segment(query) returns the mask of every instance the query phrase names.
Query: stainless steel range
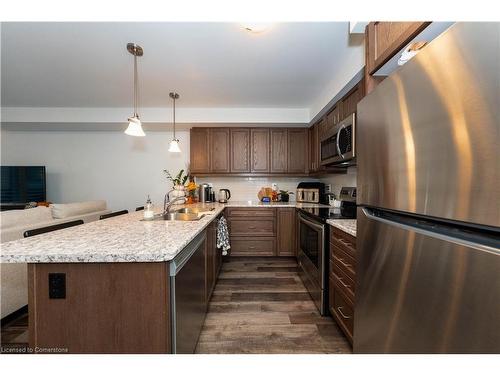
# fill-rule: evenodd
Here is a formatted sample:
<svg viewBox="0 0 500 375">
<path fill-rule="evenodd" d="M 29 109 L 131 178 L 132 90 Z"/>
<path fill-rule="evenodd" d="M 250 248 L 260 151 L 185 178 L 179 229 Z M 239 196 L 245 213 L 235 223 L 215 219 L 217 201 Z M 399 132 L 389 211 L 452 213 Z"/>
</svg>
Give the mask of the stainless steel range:
<svg viewBox="0 0 500 375">
<path fill-rule="evenodd" d="M 322 315 L 328 315 L 328 276 L 329 252 L 328 250 L 329 226 L 326 222 L 327 219 L 352 219 L 356 217 L 356 212 L 355 193 L 353 194 L 352 188 L 348 189 L 343 188 L 340 196 L 341 202 L 341 208 L 335 208 L 324 205 L 307 208 L 300 208 L 298 214 L 298 232 L 299 248 L 298 252 L 299 274 L 314 302 Z"/>
</svg>

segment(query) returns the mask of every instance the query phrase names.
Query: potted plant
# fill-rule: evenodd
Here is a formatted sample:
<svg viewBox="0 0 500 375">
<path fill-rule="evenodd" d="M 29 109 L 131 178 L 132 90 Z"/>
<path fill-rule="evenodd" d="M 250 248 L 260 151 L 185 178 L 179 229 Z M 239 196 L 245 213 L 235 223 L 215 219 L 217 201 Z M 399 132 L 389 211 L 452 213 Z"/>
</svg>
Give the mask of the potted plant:
<svg viewBox="0 0 500 375">
<path fill-rule="evenodd" d="M 189 173 L 185 172 L 183 168 L 175 177 L 171 175 L 171 173 L 167 170 L 163 170 L 166 175 L 167 179 L 171 181 L 173 185 L 172 188 L 173 186 L 172 198 L 183 197 L 186 195 L 185 192 L 185 184 L 189 177 Z"/>
<path fill-rule="evenodd" d="M 283 202 L 289 202 L 289 197 L 291 194 L 295 194 L 293 192 L 285 190 L 281 190 L 279 191 L 280 201 Z"/>
</svg>

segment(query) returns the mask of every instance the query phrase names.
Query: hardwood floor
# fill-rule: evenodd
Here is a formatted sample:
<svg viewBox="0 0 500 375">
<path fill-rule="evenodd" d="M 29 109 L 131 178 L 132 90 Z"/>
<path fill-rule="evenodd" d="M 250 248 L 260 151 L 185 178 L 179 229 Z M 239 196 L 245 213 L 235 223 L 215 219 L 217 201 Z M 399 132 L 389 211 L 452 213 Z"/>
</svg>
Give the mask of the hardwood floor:
<svg viewBox="0 0 500 375">
<path fill-rule="evenodd" d="M 27 349 L 28 345 L 28 313 L 22 315 L 16 319 L 6 324 L 1 326 L 1 335 L 0 339 L 1 353 L 12 354 L 21 353 L 25 353 Z"/>
<path fill-rule="evenodd" d="M 303 353 L 351 353 L 352 349 L 336 324 L 331 317 L 321 317 L 299 277 L 297 264 L 294 258 L 264 258 L 234 257 L 223 263 L 223 268 L 216 286 L 199 340 L 196 353 L 225 353 L 229 354 L 256 353 L 268 354 Z M 28 318 L 27 314 L 1 328 L 1 340 L 2 352 L 7 352 L 12 348 L 27 348 L 28 336 Z"/>
<path fill-rule="evenodd" d="M 298 275 L 298 267 L 294 258 L 278 258 L 232 257 L 225 261 L 214 292 L 195 353 L 225 353 L 230 354 L 252 353 L 271 354 L 300 353 L 351 353 L 352 349 L 336 324 L 331 317 L 321 317 Z"/>
</svg>

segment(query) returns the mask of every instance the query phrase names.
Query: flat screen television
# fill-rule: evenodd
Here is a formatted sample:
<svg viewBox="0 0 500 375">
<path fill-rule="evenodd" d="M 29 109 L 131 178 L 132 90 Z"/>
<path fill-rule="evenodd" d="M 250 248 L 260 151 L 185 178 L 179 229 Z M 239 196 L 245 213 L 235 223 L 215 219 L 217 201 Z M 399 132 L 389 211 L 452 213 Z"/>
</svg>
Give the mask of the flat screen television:
<svg viewBox="0 0 500 375">
<path fill-rule="evenodd" d="M 46 173 L 45 166 L 1 166 L 1 198 L 0 202 L 2 205 L 19 204 L 24 204 L 30 202 L 41 202 L 46 201 Z"/>
</svg>

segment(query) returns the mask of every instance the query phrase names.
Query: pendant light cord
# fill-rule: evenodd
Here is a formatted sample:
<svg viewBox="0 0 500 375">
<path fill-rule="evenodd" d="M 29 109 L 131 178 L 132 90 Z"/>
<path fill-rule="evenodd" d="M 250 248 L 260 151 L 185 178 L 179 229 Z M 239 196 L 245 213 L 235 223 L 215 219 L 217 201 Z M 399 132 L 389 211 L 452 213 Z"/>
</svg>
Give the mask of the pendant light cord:
<svg viewBox="0 0 500 375">
<path fill-rule="evenodd" d="M 134 55 L 134 116 L 138 118 L 137 107 L 138 109 L 138 78 L 137 61 L 137 57 L 138 56 Z"/>
<path fill-rule="evenodd" d="M 175 95 L 174 93 L 173 104 L 173 137 L 175 141 L 176 139 L 176 107 L 175 103 L 176 103 Z"/>
</svg>

